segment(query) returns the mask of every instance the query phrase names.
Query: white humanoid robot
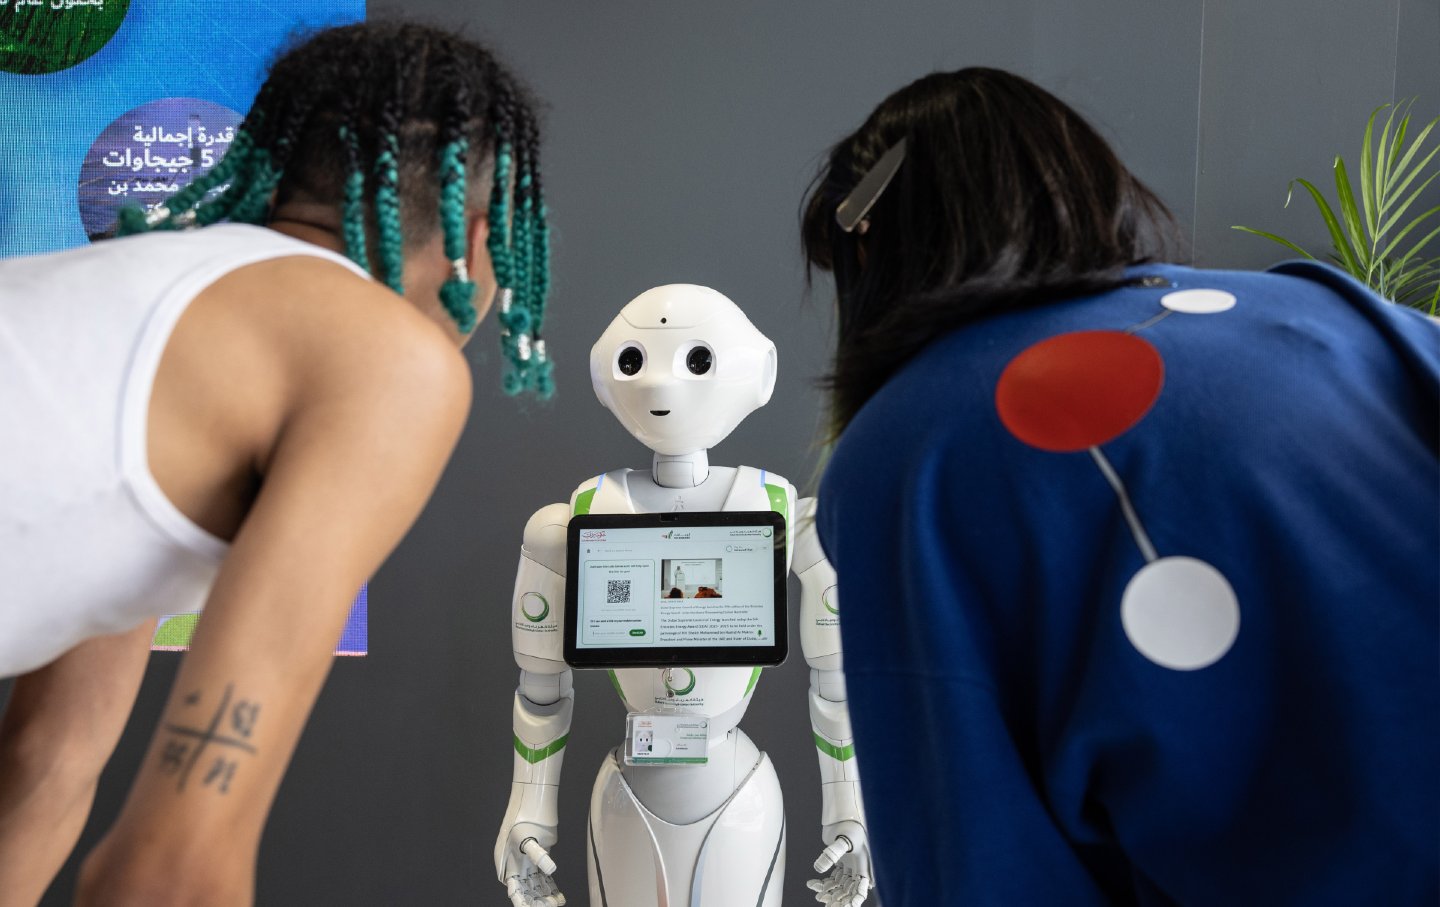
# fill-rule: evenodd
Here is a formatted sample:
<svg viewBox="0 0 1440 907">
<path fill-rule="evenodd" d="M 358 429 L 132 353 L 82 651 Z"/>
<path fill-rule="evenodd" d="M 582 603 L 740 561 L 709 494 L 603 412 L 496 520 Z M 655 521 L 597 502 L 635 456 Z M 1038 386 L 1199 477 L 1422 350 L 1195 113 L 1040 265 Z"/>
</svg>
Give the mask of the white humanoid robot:
<svg viewBox="0 0 1440 907">
<path fill-rule="evenodd" d="M 567 525 L 572 514 L 777 510 L 787 519 L 793 541 L 788 557 L 802 584 L 801 647 L 811 670 L 810 711 L 822 778 L 822 851 L 815 868 L 828 877 L 809 883 L 820 901 L 834 907 L 859 907 L 870 889 L 870 861 L 843 679 L 834 572 L 821 553 L 808 500 L 797 502 L 794 487 L 783 478 L 752 467 L 711 467 L 706 453 L 771 396 L 776 376 L 776 348 L 727 297 L 706 287 L 673 284 L 648 291 L 626 305 L 591 350 L 591 376 L 598 398 L 654 455 L 650 471 L 619 469 L 591 479 L 574 491 L 569 505 L 553 504 L 538 511 L 527 523 L 512 605 L 513 647 L 521 673 L 514 701 L 514 774 L 510 800 L 494 851 L 498 876 L 515 907 L 558 907 L 566 902 L 552 879 L 556 866 L 547 851 L 556 843 L 558 785 L 573 709 L 572 673 L 562 657 Z M 701 765 L 628 765 L 615 750 L 607 757 L 593 786 L 586 843 L 591 907 L 776 907 L 781 903 L 786 833 L 780 784 L 770 761 L 738 727 L 761 675 L 759 667 L 624 668 L 610 672 L 613 685 L 632 714 L 660 709 L 709 719 L 708 761 Z"/>
</svg>

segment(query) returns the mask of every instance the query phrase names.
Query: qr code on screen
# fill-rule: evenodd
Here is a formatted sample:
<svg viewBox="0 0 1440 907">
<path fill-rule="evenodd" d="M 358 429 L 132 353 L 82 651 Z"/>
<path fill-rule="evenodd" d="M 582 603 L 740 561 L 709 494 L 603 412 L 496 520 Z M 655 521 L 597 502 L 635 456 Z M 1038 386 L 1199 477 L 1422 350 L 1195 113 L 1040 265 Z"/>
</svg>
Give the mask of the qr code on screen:
<svg viewBox="0 0 1440 907">
<path fill-rule="evenodd" d="M 607 591 L 607 604 L 629 604 L 631 595 L 631 580 L 609 580 Z"/>
</svg>

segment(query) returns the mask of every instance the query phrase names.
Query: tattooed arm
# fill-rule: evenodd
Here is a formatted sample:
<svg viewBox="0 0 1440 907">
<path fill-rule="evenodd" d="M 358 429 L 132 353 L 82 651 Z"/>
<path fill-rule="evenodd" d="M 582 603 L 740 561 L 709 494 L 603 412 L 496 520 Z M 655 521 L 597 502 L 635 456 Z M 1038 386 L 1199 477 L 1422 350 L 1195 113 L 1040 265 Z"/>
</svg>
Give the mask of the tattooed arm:
<svg viewBox="0 0 1440 907">
<path fill-rule="evenodd" d="M 282 427 L 268 459 L 263 484 L 220 571 L 193 641 L 118 821 L 83 865 L 77 903 L 114 905 L 244 905 L 252 902 L 256 851 L 270 805 L 324 678 L 354 595 L 405 533 L 428 498 L 458 436 L 469 404 L 469 370 L 453 344 L 419 314 L 389 297 L 386 312 L 354 311 L 366 301 L 349 298 L 344 315 L 315 299 L 315 308 L 287 314 L 285 342 L 293 346 Z M 315 317 L 330 318 L 317 345 L 299 342 Z"/>
</svg>

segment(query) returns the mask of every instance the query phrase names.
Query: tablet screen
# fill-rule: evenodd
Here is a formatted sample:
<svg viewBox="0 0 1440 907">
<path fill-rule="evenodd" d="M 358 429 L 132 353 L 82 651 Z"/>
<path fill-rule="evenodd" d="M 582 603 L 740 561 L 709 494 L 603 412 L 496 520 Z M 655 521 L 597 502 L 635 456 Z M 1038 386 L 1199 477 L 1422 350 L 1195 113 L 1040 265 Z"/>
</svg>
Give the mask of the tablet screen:
<svg viewBox="0 0 1440 907">
<path fill-rule="evenodd" d="M 786 652 L 785 522 L 780 515 L 769 511 L 575 516 L 569 526 L 565 659 L 575 667 L 627 667 L 679 665 L 771 665 L 783 662 Z"/>
</svg>

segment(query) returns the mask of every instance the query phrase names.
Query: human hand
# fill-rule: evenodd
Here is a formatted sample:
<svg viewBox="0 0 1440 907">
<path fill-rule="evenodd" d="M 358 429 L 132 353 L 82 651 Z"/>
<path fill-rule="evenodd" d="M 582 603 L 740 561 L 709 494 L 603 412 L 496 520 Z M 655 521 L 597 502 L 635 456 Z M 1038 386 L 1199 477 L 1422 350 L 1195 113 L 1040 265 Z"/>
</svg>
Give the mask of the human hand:
<svg viewBox="0 0 1440 907">
<path fill-rule="evenodd" d="M 864 828 L 858 822 L 846 821 L 822 829 L 822 838 L 828 845 L 814 864 L 814 869 L 820 873 L 830 872 L 826 878 L 810 880 L 806 885 L 814 892 L 816 901 L 829 907 L 859 907 L 866 899 L 873 883 L 868 841 Z"/>
</svg>

